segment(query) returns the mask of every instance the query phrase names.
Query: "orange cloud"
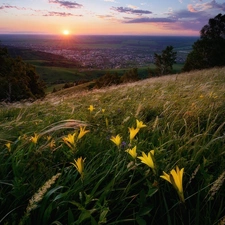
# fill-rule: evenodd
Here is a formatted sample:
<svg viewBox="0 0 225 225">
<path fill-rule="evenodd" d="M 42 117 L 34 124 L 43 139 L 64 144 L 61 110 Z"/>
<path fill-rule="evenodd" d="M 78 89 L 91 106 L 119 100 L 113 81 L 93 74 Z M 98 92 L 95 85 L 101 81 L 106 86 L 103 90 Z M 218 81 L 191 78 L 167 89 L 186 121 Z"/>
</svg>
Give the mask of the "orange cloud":
<svg viewBox="0 0 225 225">
<path fill-rule="evenodd" d="M 198 12 L 193 6 L 193 5 L 189 4 L 188 7 L 187 5 L 188 11 L 193 12 L 193 13 Z"/>
</svg>

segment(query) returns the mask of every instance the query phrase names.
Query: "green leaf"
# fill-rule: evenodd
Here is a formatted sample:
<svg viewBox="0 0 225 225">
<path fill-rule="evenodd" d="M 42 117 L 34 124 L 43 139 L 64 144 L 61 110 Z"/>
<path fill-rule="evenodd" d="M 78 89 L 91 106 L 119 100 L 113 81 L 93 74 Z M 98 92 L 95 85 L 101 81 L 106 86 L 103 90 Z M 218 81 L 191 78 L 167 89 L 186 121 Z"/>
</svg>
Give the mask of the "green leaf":
<svg viewBox="0 0 225 225">
<path fill-rule="evenodd" d="M 138 215 L 138 216 L 142 216 L 147 215 L 150 213 L 153 208 L 153 206 L 148 206 L 150 207 L 143 207 L 139 210 Z"/>
<path fill-rule="evenodd" d="M 109 211 L 109 208 L 107 207 L 105 207 L 102 211 L 100 215 L 98 224 L 103 224 L 107 222 L 106 216 Z"/>
<path fill-rule="evenodd" d="M 45 211 L 43 216 L 43 220 L 41 221 L 43 225 L 44 224 L 48 224 L 48 221 L 50 217 L 53 210 L 52 204 L 51 202 Z"/>
<path fill-rule="evenodd" d="M 51 223 L 51 225 L 64 225 L 58 221 L 53 221 L 55 222 Z"/>
<path fill-rule="evenodd" d="M 53 188 L 47 192 L 47 193 L 44 198 L 47 199 L 55 192 L 60 189 L 65 188 L 63 186 L 60 186 Z"/>
<path fill-rule="evenodd" d="M 149 188 L 147 195 L 148 197 L 152 197 L 157 191 L 158 193 L 158 188 Z"/>
<path fill-rule="evenodd" d="M 140 217 L 136 217 L 138 218 L 136 220 L 139 225 L 146 225 L 146 221 Z"/>
<path fill-rule="evenodd" d="M 77 221 L 76 220 L 76 224 L 79 224 L 84 221 L 90 218 L 91 218 L 91 213 L 87 210 L 83 209 L 85 210 L 82 210 L 80 215 Z"/>
<path fill-rule="evenodd" d="M 73 201 L 69 201 L 69 203 L 71 203 L 73 205 L 78 206 L 76 207 L 80 210 L 84 210 L 84 208 L 80 203 Z"/>
<path fill-rule="evenodd" d="M 68 224 L 72 224 L 75 220 L 72 212 L 70 208 L 69 207 L 68 214 Z"/>
</svg>

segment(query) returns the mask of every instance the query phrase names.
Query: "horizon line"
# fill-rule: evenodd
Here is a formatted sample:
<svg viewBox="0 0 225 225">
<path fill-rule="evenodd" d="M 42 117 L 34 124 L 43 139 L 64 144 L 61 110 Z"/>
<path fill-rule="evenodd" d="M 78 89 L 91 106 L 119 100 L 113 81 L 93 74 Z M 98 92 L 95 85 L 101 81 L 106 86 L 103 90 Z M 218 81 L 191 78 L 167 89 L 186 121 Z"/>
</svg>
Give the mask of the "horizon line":
<svg viewBox="0 0 225 225">
<path fill-rule="evenodd" d="M 74 34 L 66 35 L 58 34 L 40 33 L 0 33 L 0 35 L 28 35 L 33 36 L 31 35 L 46 36 L 64 36 L 66 38 L 77 36 L 149 36 L 166 37 L 200 37 L 200 35 L 177 35 L 159 34 Z"/>
</svg>

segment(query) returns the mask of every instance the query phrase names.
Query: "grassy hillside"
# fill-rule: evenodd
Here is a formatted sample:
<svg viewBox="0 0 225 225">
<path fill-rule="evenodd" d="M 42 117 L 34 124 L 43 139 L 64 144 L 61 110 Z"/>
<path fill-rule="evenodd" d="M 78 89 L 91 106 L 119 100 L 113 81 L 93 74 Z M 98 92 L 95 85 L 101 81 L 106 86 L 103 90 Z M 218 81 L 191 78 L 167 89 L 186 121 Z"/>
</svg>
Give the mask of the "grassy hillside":
<svg viewBox="0 0 225 225">
<path fill-rule="evenodd" d="M 77 86 L 48 95 L 45 99 L 32 103 L 15 103 L 10 105 L 2 104 L 0 108 L 0 212 L 0 224 L 100 224 L 177 225 L 183 224 L 208 225 L 218 225 L 225 224 L 225 142 L 225 67 L 143 80 L 138 82 L 91 91 L 87 91 L 84 86 Z"/>
</svg>

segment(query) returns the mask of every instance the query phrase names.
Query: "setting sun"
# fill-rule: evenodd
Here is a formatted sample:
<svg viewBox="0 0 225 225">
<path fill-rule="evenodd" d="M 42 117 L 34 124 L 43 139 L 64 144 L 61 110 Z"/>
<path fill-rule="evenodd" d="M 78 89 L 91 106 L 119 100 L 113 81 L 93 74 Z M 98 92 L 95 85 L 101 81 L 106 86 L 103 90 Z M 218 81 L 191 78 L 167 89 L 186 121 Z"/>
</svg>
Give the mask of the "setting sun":
<svg viewBox="0 0 225 225">
<path fill-rule="evenodd" d="M 68 30 L 64 30 L 63 33 L 65 35 L 69 35 L 70 33 Z"/>
</svg>

